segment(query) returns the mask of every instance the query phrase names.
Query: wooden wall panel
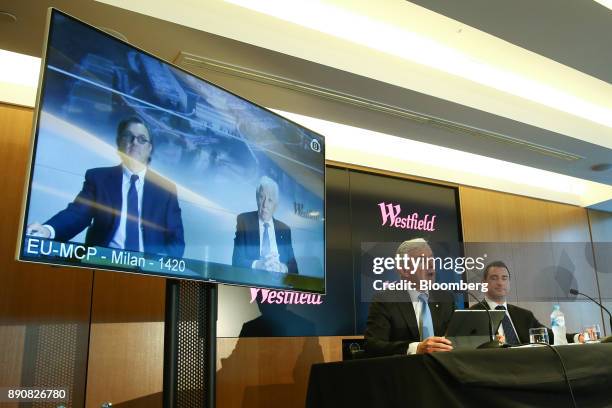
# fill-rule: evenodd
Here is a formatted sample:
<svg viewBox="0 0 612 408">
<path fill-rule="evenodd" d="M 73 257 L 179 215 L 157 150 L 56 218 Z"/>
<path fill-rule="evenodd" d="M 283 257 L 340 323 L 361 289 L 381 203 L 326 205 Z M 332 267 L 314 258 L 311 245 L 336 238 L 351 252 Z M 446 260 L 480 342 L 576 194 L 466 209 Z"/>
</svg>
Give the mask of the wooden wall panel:
<svg viewBox="0 0 612 408">
<path fill-rule="evenodd" d="M 162 407 L 164 322 L 165 298 L 165 279 L 161 278 L 100 271 L 96 271 L 94 281 L 93 304 L 91 322 L 91 333 L 87 379 L 87 407 L 98 408 L 104 402 L 111 402 L 115 407 L 144 408 Z"/>
<path fill-rule="evenodd" d="M 550 242 L 549 223 L 547 219 L 548 202 L 540 200 L 482 189 L 459 186 L 460 202 L 464 241 L 469 242 Z"/>
<path fill-rule="evenodd" d="M 463 234 L 465 242 L 485 242 L 498 243 L 487 246 L 494 255 L 488 261 L 500 259 L 507 263 L 512 273 L 511 289 L 509 300 L 531 310 L 543 324 L 547 324 L 553 303 L 559 303 L 566 316 L 569 330 L 577 331 L 586 325 L 602 321 L 598 308 L 583 301 L 568 301 L 569 288 L 574 287 L 588 293 L 597 293 L 597 281 L 594 267 L 587 212 L 584 208 L 480 189 L 460 186 L 460 194 Z"/>
<path fill-rule="evenodd" d="M 547 206 L 548 216 L 548 221 L 550 228 L 551 241 L 556 242 L 590 242 L 591 240 L 588 224 L 588 216 L 587 212 L 584 208 L 573 206 L 549 202 Z"/>
<path fill-rule="evenodd" d="M 73 399 L 72 406 L 83 406 L 92 278 L 92 271 L 67 268 L 53 268 L 49 266 L 21 263 L 14 260 L 29 147 L 32 121 L 32 109 L 0 104 L 0 191 L 4 192 L 0 205 L 0 224 L 2 228 L 0 241 L 0 386 L 19 386 L 50 385 L 57 381 L 62 385 L 71 388 Z"/>
<path fill-rule="evenodd" d="M 312 364 L 323 362 L 340 361 L 342 357 L 341 346 L 342 339 L 347 337 L 330 336 L 325 337 L 229 338 L 218 338 L 217 343 L 217 407 L 222 408 L 245 407 L 304 407 L 309 372 Z M 352 338 L 361 338 L 361 336 L 349 337 Z"/>
</svg>

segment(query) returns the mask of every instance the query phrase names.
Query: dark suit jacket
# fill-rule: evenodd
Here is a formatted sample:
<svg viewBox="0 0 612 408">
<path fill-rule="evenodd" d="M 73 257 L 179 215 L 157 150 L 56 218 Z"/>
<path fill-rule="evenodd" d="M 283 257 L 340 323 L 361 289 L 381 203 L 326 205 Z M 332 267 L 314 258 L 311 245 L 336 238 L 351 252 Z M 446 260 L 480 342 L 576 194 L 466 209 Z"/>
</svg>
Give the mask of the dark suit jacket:
<svg viewBox="0 0 612 408">
<path fill-rule="evenodd" d="M 108 247 L 118 227 L 121 213 L 123 172 L 122 165 L 90 169 L 85 172 L 85 179 L 82 189 L 73 202 L 45 223 L 53 227 L 55 231 L 55 240 L 67 241 L 88 227 L 85 243 L 92 246 Z M 143 189 L 141 223 L 144 252 L 156 254 L 165 254 L 181 258 L 185 249 L 181 210 L 178 203 L 175 184 L 147 169 Z"/>
<path fill-rule="evenodd" d="M 366 344 L 366 351 L 369 356 L 380 356 L 400 354 L 405 356 L 410 343 L 420 341 L 420 334 L 418 328 L 418 324 L 414 309 L 408 293 L 396 294 L 391 294 L 394 298 L 392 302 L 383 302 L 385 298 L 389 298 L 386 292 L 380 292 L 370 305 L 365 334 Z M 431 292 L 428 304 L 431 312 L 435 336 L 444 336 L 455 307 L 454 298 L 450 292 Z M 396 295 L 404 297 L 403 301 L 394 301 L 399 300 Z"/>
<path fill-rule="evenodd" d="M 508 308 L 508 312 L 516 330 L 521 343 L 529 343 L 529 328 L 535 328 L 546 327 L 548 332 L 551 345 L 554 341 L 552 330 L 548 329 L 547 326 L 540 323 L 531 311 L 511 304 L 507 304 Z M 470 309 L 482 310 L 489 309 L 489 307 L 485 300 L 482 303 L 478 303 L 470 307 Z M 566 337 L 568 342 L 573 343 L 574 333 L 567 333 Z"/>
<path fill-rule="evenodd" d="M 232 260 L 232 265 L 240 267 L 251 268 L 253 261 L 260 259 L 260 243 L 258 215 L 257 211 L 238 214 L 237 221 Z M 275 233 L 280 262 L 286 264 L 288 269 L 288 273 L 297 274 L 298 270 L 293 251 L 291 237 L 291 230 L 287 225 L 275 219 L 273 219 Z"/>
</svg>

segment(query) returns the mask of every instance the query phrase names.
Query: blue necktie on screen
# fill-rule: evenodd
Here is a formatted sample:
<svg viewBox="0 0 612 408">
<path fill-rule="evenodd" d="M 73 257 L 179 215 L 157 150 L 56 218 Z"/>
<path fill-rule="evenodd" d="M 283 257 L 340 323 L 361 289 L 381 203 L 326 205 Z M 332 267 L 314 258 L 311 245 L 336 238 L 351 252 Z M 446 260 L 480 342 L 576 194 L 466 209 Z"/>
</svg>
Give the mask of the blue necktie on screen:
<svg viewBox="0 0 612 408">
<path fill-rule="evenodd" d="M 136 187 L 136 181 L 140 178 L 136 175 L 132 175 L 130 179 L 130 185 L 127 196 L 127 206 L 126 229 L 125 248 L 126 250 L 138 252 L 140 250 L 139 225 L 138 195 Z"/>
<path fill-rule="evenodd" d="M 420 323 L 421 331 L 421 340 L 424 340 L 434 335 L 434 331 L 431 313 L 430 309 L 428 305 L 428 294 L 424 293 L 420 293 L 418 298 L 421 303 Z"/>
<path fill-rule="evenodd" d="M 502 321 L 502 326 L 504 331 L 505 341 L 508 344 L 515 345 L 520 343 L 509 317 L 506 312 Z M 507 309 L 502 305 L 495 306 L 495 310 L 501 310 L 505 311 Z"/>
<path fill-rule="evenodd" d="M 262 240 L 261 252 L 261 256 L 265 258 L 266 256 L 270 254 L 271 250 L 270 248 L 269 227 L 269 223 L 265 222 L 267 223 L 262 224 L 264 225 L 264 230 Z"/>
</svg>

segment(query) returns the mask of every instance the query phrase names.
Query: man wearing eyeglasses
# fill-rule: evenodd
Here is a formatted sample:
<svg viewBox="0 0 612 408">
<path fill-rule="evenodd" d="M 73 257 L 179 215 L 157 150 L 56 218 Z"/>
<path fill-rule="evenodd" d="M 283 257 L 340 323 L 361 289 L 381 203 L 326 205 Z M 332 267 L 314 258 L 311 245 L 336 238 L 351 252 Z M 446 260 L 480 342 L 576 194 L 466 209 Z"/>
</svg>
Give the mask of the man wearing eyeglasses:
<svg viewBox="0 0 612 408">
<path fill-rule="evenodd" d="M 44 223 L 34 223 L 27 226 L 27 235 L 62 241 L 68 241 L 87 228 L 85 244 L 91 246 L 100 246 L 132 251 L 181 257 L 184 252 L 184 238 L 181 212 L 174 183 L 158 175 L 148 168 L 154 147 L 153 140 L 145 123 L 138 117 L 131 117 L 120 122 L 117 128 L 116 142 L 121 162 L 119 166 L 95 168 L 86 171 L 84 184 L 80 192 L 72 203 Z"/>
</svg>

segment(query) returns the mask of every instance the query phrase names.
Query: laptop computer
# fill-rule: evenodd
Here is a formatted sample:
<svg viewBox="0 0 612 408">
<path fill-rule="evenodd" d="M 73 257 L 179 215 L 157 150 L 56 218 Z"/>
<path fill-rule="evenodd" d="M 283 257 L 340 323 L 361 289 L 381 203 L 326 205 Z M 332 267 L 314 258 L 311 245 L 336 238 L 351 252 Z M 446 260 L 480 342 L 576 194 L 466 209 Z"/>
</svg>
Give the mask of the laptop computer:
<svg viewBox="0 0 612 408">
<path fill-rule="evenodd" d="M 489 328 L 490 322 L 489 317 L 486 310 L 455 310 L 448 325 L 446 336 L 453 344 L 453 349 L 475 349 L 480 345 L 491 340 Z M 492 323 L 492 333 L 496 334 L 505 314 L 505 311 L 495 310 L 490 311 Z"/>
</svg>

